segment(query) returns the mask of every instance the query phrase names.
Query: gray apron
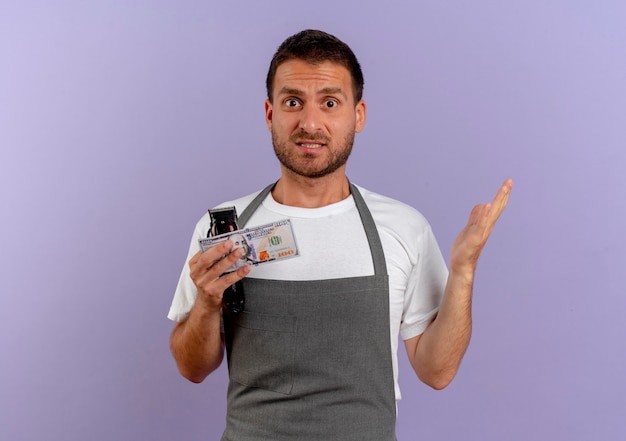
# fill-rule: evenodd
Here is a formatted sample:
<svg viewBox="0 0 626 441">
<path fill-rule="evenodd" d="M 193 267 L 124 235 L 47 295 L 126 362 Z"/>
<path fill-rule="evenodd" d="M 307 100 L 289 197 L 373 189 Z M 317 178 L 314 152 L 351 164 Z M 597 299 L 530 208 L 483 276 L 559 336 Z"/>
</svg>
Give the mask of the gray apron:
<svg viewBox="0 0 626 441">
<path fill-rule="evenodd" d="M 357 188 L 351 184 L 350 188 L 370 246 L 375 272 L 373 276 L 307 281 L 285 281 L 244 278 L 245 312 L 234 315 L 224 308 L 224 320 L 229 373 L 227 424 L 221 441 L 395 441 L 396 408 L 391 353 L 388 279 L 383 249 L 372 217 Z M 242 228 L 274 186 L 270 185 L 261 192 L 243 212 L 239 219 Z"/>
</svg>

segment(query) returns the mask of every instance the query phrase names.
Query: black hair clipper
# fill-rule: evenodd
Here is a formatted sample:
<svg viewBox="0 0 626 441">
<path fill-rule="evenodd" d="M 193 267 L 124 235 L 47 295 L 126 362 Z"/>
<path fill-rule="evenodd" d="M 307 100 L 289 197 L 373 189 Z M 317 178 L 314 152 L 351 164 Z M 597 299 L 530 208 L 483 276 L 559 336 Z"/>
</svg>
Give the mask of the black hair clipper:
<svg viewBox="0 0 626 441">
<path fill-rule="evenodd" d="M 235 207 L 226 207 L 210 210 L 208 210 L 211 221 L 211 227 L 206 237 L 214 236 L 235 231 L 239 229 L 237 224 L 238 218 Z M 239 281 L 228 287 L 224 292 L 223 296 L 224 304 L 230 309 L 232 313 L 237 314 L 244 310 L 245 299 L 242 281 Z"/>
</svg>

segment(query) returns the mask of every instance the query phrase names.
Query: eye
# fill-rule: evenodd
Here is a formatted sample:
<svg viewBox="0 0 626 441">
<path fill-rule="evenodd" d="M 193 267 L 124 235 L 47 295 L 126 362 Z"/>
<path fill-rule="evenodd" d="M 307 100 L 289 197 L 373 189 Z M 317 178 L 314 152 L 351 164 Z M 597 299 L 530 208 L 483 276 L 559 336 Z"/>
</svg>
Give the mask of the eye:
<svg viewBox="0 0 626 441">
<path fill-rule="evenodd" d="M 285 105 L 288 107 L 292 108 L 297 107 L 300 105 L 299 101 L 293 98 L 291 98 L 286 100 L 285 101 Z"/>
<path fill-rule="evenodd" d="M 336 100 L 332 99 L 327 99 L 324 104 L 326 108 L 333 108 L 337 106 L 338 104 L 338 102 Z"/>
</svg>

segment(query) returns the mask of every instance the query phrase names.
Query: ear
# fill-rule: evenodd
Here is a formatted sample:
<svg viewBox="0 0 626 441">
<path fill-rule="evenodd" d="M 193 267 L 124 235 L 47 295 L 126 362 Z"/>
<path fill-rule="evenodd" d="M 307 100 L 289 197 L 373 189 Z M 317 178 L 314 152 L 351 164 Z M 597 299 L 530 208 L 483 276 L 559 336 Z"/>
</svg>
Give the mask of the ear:
<svg viewBox="0 0 626 441">
<path fill-rule="evenodd" d="M 364 128 L 366 120 L 366 102 L 362 99 L 356 104 L 355 111 L 356 115 L 355 128 L 355 132 L 358 133 Z"/>
<path fill-rule="evenodd" d="M 272 131 L 272 126 L 273 108 L 272 103 L 268 100 L 270 99 L 266 99 L 265 102 L 265 119 L 267 127 L 270 132 Z"/>
</svg>

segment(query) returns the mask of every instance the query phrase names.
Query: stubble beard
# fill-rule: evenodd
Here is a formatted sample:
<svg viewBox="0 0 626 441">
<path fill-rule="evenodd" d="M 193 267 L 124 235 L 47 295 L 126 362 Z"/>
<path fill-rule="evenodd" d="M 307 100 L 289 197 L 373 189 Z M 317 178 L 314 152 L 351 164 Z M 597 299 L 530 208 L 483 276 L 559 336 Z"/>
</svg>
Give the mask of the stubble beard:
<svg viewBox="0 0 626 441">
<path fill-rule="evenodd" d="M 330 156 L 325 160 L 323 164 L 318 164 L 318 155 L 308 154 L 302 154 L 293 147 L 293 143 L 299 140 L 304 139 L 311 141 L 319 141 L 327 144 L 331 141 L 324 136 L 318 135 L 309 135 L 301 131 L 293 134 L 287 142 L 280 139 L 276 133 L 272 130 L 272 141 L 275 153 L 281 164 L 290 171 L 300 176 L 308 178 L 320 178 L 328 175 L 345 165 L 351 153 L 355 136 L 353 132 L 349 133 L 342 142 L 339 149 L 330 152 Z"/>
</svg>

